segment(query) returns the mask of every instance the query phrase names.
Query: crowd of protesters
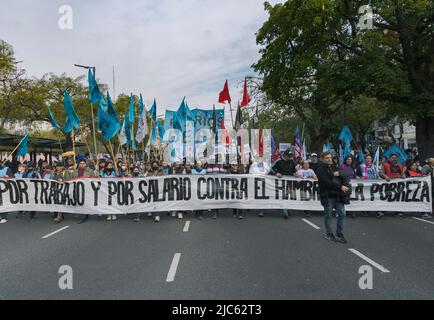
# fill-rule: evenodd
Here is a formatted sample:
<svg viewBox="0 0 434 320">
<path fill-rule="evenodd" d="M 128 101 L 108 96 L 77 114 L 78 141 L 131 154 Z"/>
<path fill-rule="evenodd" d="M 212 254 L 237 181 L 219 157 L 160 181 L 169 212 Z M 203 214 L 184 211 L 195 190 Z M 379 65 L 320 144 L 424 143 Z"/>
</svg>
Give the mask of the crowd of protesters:
<svg viewBox="0 0 434 320">
<path fill-rule="evenodd" d="M 291 176 L 303 179 L 321 180 L 321 176 L 325 177 L 329 172 L 340 177 L 342 186 L 350 190 L 350 179 L 390 180 L 411 177 L 433 176 L 434 158 L 430 158 L 423 164 L 418 161 L 409 161 L 405 166 L 397 162 L 397 155 L 393 154 L 387 159 L 383 157 L 378 166 L 373 163 L 372 155 L 366 155 L 363 162 L 359 163 L 357 155 L 348 155 L 341 164 L 338 158 L 330 153 L 326 153 L 330 159 L 319 158 L 316 153 L 310 154 L 307 160 L 295 160 L 292 152 L 289 149 L 281 153 L 280 158 L 271 166 L 264 162 L 255 163 L 248 165 L 233 164 L 223 165 L 208 165 L 199 161 L 193 165 L 186 163 L 176 162 L 171 165 L 164 161 L 157 161 L 153 157 L 148 161 L 136 161 L 132 166 L 120 159 L 115 162 L 107 158 L 96 161 L 91 160 L 85 156 L 65 157 L 63 161 L 56 162 L 52 168 L 46 160 L 40 160 L 37 164 L 30 162 L 19 164 L 16 172 L 12 172 L 8 164 L 0 166 L 0 177 L 23 179 L 47 179 L 62 181 L 83 177 L 100 177 L 100 178 L 161 176 L 175 174 L 272 174 L 278 177 Z M 134 215 L 134 221 L 139 222 L 143 216 L 153 217 L 156 222 L 160 222 L 160 213 L 149 212 Z M 246 210 L 232 209 L 234 218 L 243 219 Z M 57 224 L 64 219 L 63 213 L 52 213 L 53 219 Z M 176 212 L 168 212 L 167 215 L 182 219 L 185 212 Z M 203 219 L 204 210 L 193 211 L 197 219 Z M 7 223 L 7 213 L 0 213 L 0 223 Z M 217 219 L 220 209 L 208 210 L 212 214 L 212 218 Z M 282 210 L 282 214 L 285 219 L 289 218 L 290 212 L 289 208 Z M 79 215 L 79 224 L 84 222 L 90 217 L 87 215 Z M 349 204 L 349 194 L 342 198 L 341 204 Z M 336 207 L 331 209 L 339 217 L 343 211 Z M 107 220 L 117 220 L 116 215 L 108 215 Z M 35 217 L 35 212 L 28 212 L 30 220 Z M 18 212 L 17 218 L 23 217 L 25 212 Z M 377 212 L 377 218 L 383 217 L 385 213 Z M 326 169 L 323 168 L 323 163 L 329 161 Z M 430 214 L 423 214 L 423 218 L 430 218 Z M 261 209 L 258 216 L 263 217 L 264 213 Z M 351 217 L 356 218 L 355 212 L 351 212 Z M 305 215 L 309 217 L 309 211 L 304 211 Z M 321 193 L 321 181 L 320 182 L 320 195 L 324 197 Z M 396 213 L 398 217 L 403 213 Z M 361 214 L 367 215 L 366 211 Z"/>
</svg>

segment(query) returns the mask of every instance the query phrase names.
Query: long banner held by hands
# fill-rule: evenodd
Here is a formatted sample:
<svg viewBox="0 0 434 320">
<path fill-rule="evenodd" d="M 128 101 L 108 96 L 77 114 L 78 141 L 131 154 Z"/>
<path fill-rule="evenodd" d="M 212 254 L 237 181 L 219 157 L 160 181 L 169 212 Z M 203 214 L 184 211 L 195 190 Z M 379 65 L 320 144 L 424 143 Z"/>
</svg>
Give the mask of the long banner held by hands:
<svg viewBox="0 0 434 320">
<path fill-rule="evenodd" d="M 172 175 L 159 177 L 105 179 L 91 178 L 73 180 L 66 182 L 30 179 L 0 179 L 0 212 L 31 211 L 91 214 L 124 214 L 144 212 L 185 211 L 228 208 L 249 209 L 282 209 L 323 211 L 320 201 L 318 181 L 262 175 Z M 394 180 L 387 182 L 383 180 L 352 180 L 351 205 L 346 206 L 348 211 L 386 211 L 409 212 L 432 212 L 431 178 L 427 177 Z"/>
</svg>

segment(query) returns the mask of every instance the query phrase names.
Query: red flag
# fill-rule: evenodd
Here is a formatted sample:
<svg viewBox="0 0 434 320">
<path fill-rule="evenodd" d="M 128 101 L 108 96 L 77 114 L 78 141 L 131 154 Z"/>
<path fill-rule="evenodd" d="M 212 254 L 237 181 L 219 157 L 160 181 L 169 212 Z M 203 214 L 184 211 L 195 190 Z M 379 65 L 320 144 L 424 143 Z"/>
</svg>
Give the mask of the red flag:
<svg viewBox="0 0 434 320">
<path fill-rule="evenodd" d="M 230 104 L 231 102 L 231 98 L 229 92 L 228 83 L 227 79 L 226 81 L 223 89 L 224 90 L 220 92 L 219 97 L 219 103 L 225 103 L 227 100 Z"/>
<path fill-rule="evenodd" d="M 241 108 L 243 108 L 247 106 L 251 100 L 250 96 L 248 95 L 247 88 L 247 81 L 245 78 L 244 87 L 243 99 L 241 103 Z"/>
</svg>

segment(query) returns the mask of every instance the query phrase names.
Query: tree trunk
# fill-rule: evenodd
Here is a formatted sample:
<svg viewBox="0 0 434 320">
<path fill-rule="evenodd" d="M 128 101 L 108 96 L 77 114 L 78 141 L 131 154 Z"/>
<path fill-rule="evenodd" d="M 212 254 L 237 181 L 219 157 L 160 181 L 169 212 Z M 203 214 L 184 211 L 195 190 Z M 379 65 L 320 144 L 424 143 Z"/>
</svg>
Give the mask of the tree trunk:
<svg viewBox="0 0 434 320">
<path fill-rule="evenodd" d="M 430 157 L 434 157 L 434 115 L 429 117 L 418 117 L 416 121 L 416 137 L 418 149 L 418 152 L 421 162 Z"/>
</svg>

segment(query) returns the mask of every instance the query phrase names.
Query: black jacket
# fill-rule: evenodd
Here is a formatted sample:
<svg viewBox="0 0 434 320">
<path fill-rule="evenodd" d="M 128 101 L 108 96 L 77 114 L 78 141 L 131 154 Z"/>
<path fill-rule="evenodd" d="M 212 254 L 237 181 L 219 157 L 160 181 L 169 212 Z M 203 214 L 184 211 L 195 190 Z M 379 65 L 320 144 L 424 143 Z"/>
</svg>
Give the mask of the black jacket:
<svg viewBox="0 0 434 320">
<path fill-rule="evenodd" d="M 319 188 L 321 200 L 321 204 L 324 206 L 328 205 L 327 198 L 337 198 L 341 202 L 345 204 L 349 204 L 349 200 L 351 193 L 351 188 L 349 193 L 343 193 L 341 189 L 343 185 L 350 187 L 349 180 L 342 176 L 336 177 L 332 174 L 338 169 L 332 165 L 330 166 L 322 163 L 318 165 L 318 170 L 317 175 L 319 182 Z"/>
<path fill-rule="evenodd" d="M 279 173 L 283 175 L 287 175 L 291 176 L 295 174 L 296 170 L 295 169 L 295 165 L 293 160 L 286 161 L 282 159 L 279 159 L 275 164 L 272 169 L 274 173 Z"/>
</svg>

